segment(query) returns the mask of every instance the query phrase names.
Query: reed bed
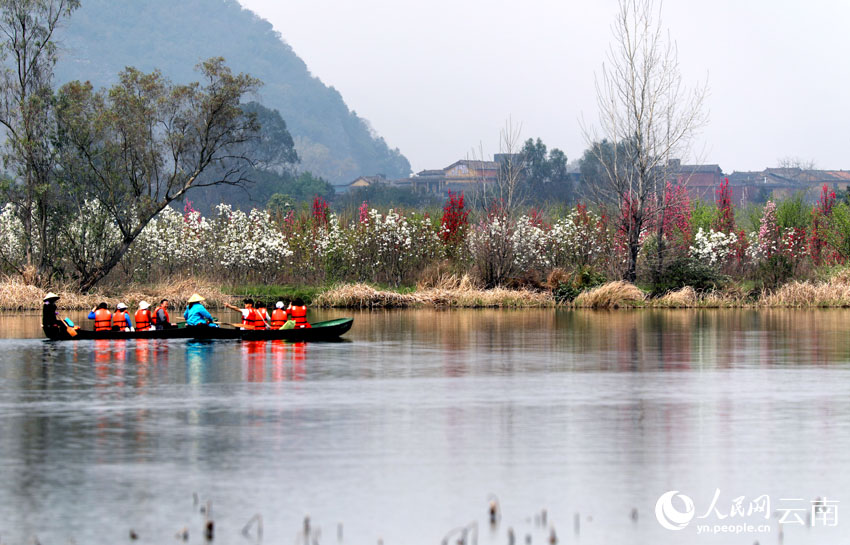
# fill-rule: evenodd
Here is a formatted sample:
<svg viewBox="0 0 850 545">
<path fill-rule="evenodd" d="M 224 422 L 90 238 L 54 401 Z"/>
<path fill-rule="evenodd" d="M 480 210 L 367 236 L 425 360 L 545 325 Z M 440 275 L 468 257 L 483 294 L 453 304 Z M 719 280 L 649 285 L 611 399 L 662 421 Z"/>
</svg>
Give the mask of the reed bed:
<svg viewBox="0 0 850 545">
<path fill-rule="evenodd" d="M 776 290 L 762 297 L 760 301 L 761 306 L 774 307 L 791 307 L 795 308 L 812 307 L 850 307 L 850 283 L 846 283 L 842 278 L 828 281 L 815 283 L 792 281 L 780 287 Z"/>
<path fill-rule="evenodd" d="M 630 308 L 645 306 L 646 294 L 633 284 L 622 281 L 616 281 L 607 283 L 587 291 L 583 292 L 577 296 L 574 302 L 574 306 L 578 308 L 607 309 Z"/>
<path fill-rule="evenodd" d="M 223 302 L 231 302 L 232 297 L 221 293 L 217 285 L 210 282 L 186 279 L 150 285 L 130 285 L 120 292 L 107 288 L 86 294 L 82 294 L 67 286 L 60 286 L 41 288 L 27 283 L 16 277 L 9 277 L 0 282 L 0 310 L 9 311 L 37 310 L 42 307 L 44 295 L 51 290 L 60 296 L 56 306 L 63 310 L 89 310 L 101 302 L 105 302 L 113 309 L 118 302 L 124 302 L 132 309 L 136 308 L 140 301 L 145 300 L 154 305 L 164 298 L 169 299 L 172 306 L 181 307 L 186 305 L 189 297 L 196 292 L 205 297 L 207 308 L 221 308 Z"/>
<path fill-rule="evenodd" d="M 391 291 L 378 290 L 366 284 L 346 284 L 337 286 L 319 295 L 315 302 L 318 307 L 349 308 L 399 308 L 422 307 L 485 308 L 535 308 L 555 306 L 555 299 L 550 293 L 533 291 L 528 289 L 512 290 L 503 288 L 483 289 L 475 287 L 462 279 L 452 279 L 437 286 L 423 288 L 414 293 L 402 294 Z"/>
</svg>

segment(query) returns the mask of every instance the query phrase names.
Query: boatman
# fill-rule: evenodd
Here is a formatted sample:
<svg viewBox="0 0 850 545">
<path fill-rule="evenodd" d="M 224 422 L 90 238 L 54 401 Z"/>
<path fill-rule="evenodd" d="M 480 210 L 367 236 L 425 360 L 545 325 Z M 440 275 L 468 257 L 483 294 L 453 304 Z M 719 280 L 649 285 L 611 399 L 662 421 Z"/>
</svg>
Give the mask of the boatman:
<svg viewBox="0 0 850 545">
<path fill-rule="evenodd" d="M 57 307 L 56 303 L 60 296 L 50 291 L 44 298 L 43 303 L 43 313 L 42 324 L 44 328 L 60 328 L 64 329 L 67 326 L 59 319 Z"/>
<path fill-rule="evenodd" d="M 188 306 L 183 315 L 186 321 L 186 327 L 219 327 L 214 323 L 214 319 L 201 303 L 206 299 L 195 293 L 188 299 Z"/>
<path fill-rule="evenodd" d="M 139 303 L 139 308 L 135 314 L 135 326 L 137 331 L 145 331 L 154 329 L 153 322 L 153 317 L 149 308 L 150 304 L 144 300 Z"/>
</svg>

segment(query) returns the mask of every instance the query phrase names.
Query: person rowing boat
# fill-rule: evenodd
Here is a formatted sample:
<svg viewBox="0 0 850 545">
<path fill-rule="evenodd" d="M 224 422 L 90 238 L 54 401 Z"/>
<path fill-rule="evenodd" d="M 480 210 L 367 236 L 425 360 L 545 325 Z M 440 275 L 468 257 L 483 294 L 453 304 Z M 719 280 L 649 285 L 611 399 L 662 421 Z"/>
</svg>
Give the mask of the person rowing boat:
<svg viewBox="0 0 850 545">
<path fill-rule="evenodd" d="M 214 321 L 214 319 L 201 303 L 206 299 L 195 292 L 188 300 L 188 306 L 183 315 L 186 321 L 186 328 L 203 327 L 220 327 Z"/>
</svg>

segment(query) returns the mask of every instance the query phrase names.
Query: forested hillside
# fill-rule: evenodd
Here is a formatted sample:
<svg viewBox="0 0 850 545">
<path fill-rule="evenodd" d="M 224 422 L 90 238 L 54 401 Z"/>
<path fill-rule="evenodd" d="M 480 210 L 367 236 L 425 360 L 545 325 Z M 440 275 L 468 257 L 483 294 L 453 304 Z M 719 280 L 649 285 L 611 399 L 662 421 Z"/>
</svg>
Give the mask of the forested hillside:
<svg viewBox="0 0 850 545">
<path fill-rule="evenodd" d="M 199 61 L 214 56 L 223 56 L 234 71 L 247 72 L 265 82 L 257 99 L 266 106 L 279 111 L 294 139 L 301 162 L 298 167 L 337 183 L 346 182 L 362 174 L 382 173 L 391 178 L 407 176 L 410 171 L 409 161 L 396 149 L 390 149 L 384 140 L 373 132 L 367 122 L 348 109 L 340 93 L 320 81 L 269 23 L 241 7 L 236 0 L 82 0 L 82 7 L 73 14 L 59 36 L 61 56 L 56 72 L 58 84 L 77 79 L 101 86 L 113 84 L 119 71 L 129 65 L 147 71 L 157 69 L 176 82 L 196 81 L 199 75 L 192 69 Z"/>
</svg>

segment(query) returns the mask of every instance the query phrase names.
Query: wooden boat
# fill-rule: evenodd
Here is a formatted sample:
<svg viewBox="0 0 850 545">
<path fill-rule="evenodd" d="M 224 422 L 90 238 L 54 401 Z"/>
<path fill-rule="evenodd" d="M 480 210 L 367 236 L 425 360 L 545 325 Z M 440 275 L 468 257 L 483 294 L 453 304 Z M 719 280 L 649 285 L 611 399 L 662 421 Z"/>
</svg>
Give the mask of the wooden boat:
<svg viewBox="0 0 850 545">
<path fill-rule="evenodd" d="M 258 340 L 282 340 L 291 342 L 336 340 L 351 328 L 354 318 L 342 318 L 333 320 L 313 323 L 311 328 L 280 330 L 245 330 L 222 327 L 181 327 L 163 330 L 123 332 L 119 331 L 96 331 L 80 329 L 76 330 L 77 334 L 73 337 L 63 328 L 44 328 L 45 335 L 52 340 L 87 340 L 91 339 L 106 340 L 149 339 L 200 339 L 204 340 L 227 339 L 236 339 L 249 341 Z"/>
</svg>

